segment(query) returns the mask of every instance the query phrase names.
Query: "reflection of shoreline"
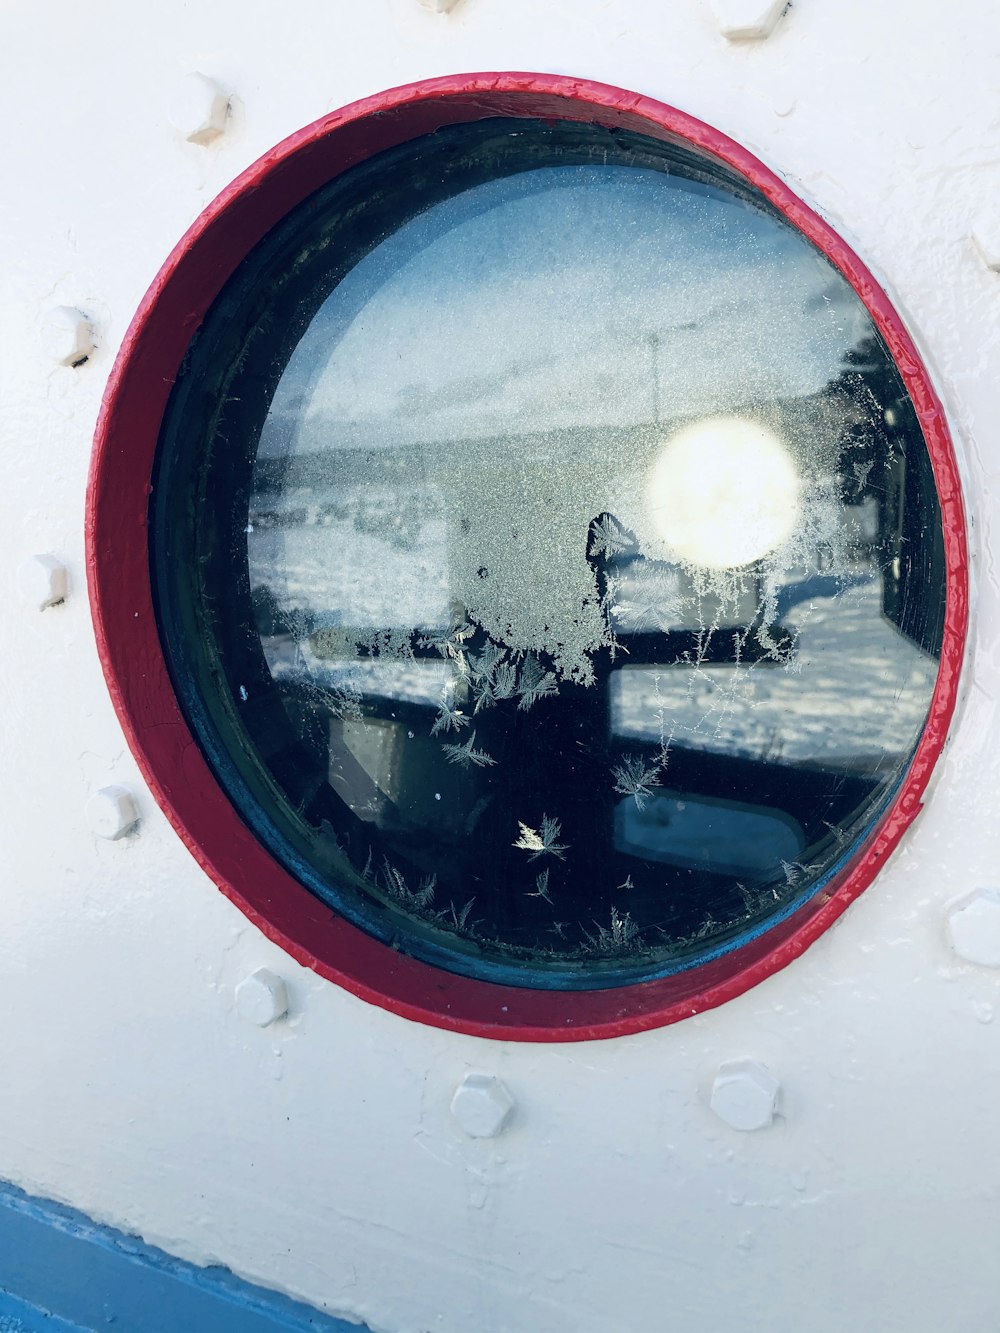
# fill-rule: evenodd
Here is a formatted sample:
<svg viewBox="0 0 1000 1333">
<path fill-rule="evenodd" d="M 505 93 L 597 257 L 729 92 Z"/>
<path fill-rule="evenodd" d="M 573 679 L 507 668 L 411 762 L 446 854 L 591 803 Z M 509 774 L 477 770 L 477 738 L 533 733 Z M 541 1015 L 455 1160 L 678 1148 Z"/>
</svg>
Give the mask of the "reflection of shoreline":
<svg viewBox="0 0 1000 1333">
<path fill-rule="evenodd" d="M 462 465 L 471 446 L 494 462 L 513 446 L 522 457 L 548 461 L 553 455 L 567 459 L 596 448 L 610 455 L 638 450 L 633 466 L 647 453 L 652 457 L 668 434 L 710 416 L 733 415 L 760 423 L 781 434 L 807 470 L 838 447 L 844 429 L 862 420 L 861 413 L 827 387 L 807 395 L 735 396 L 733 401 L 715 399 L 700 409 L 651 417 L 648 408 L 627 421 L 619 409 L 607 420 L 576 403 L 565 421 L 547 421 L 544 411 L 520 411 L 490 416 L 481 414 L 456 422 L 449 430 L 435 432 L 433 423 L 411 410 L 384 417 L 346 418 L 315 411 L 305 417 L 295 414 L 285 418 L 273 414 L 268 418 L 255 465 L 255 490 L 328 484 L 335 478 L 389 482 Z"/>
</svg>

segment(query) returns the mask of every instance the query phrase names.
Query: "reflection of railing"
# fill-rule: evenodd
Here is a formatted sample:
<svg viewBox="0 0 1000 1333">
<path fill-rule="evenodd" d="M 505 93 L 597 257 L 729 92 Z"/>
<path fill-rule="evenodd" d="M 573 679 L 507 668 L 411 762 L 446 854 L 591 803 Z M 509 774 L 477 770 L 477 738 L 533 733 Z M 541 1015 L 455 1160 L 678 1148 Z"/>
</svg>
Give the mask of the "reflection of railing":
<svg viewBox="0 0 1000 1333">
<path fill-rule="evenodd" d="M 676 666 L 760 663 L 785 666 L 794 650 L 795 637 L 792 631 L 781 625 L 767 625 L 765 642 L 758 633 L 761 623 L 748 626 L 720 626 L 707 631 L 674 630 L 616 635 L 624 661 L 633 666 Z M 381 655 L 377 644 L 400 631 L 338 626 L 334 629 L 318 629 L 308 639 L 311 652 L 318 660 L 343 662 L 376 660 Z M 426 631 L 413 630 L 402 658 L 396 653 L 384 660 L 441 661 L 440 651 L 424 642 Z M 344 645 L 356 635 L 356 654 L 345 656 Z"/>
<path fill-rule="evenodd" d="M 876 789 L 881 779 L 879 775 L 870 776 L 821 763 L 791 762 L 774 757 L 714 752 L 673 739 L 668 756 L 673 785 L 688 784 L 692 790 L 730 792 L 738 788 L 757 793 L 759 803 L 798 809 L 830 796 L 830 823 L 837 822 L 832 816 L 846 799 L 848 808 Z M 404 733 L 409 729 L 429 730 L 437 705 L 422 701 L 402 700 L 396 695 L 366 690 L 358 696 L 358 720 L 393 721 Z M 660 752 L 659 743 L 639 737 L 619 737 L 618 748 L 653 758 Z M 287 698 L 296 696 L 315 710 L 317 705 L 316 693 L 308 684 L 292 680 L 282 683 L 282 694 Z M 334 705 L 326 709 L 328 718 L 342 721 Z"/>
</svg>

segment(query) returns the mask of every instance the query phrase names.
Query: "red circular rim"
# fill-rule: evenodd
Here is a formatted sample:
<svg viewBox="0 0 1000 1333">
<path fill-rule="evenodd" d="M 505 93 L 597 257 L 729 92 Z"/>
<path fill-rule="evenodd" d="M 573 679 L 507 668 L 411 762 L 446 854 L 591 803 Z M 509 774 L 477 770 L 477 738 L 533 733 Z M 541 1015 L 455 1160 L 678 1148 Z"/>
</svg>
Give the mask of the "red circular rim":
<svg viewBox="0 0 1000 1333">
<path fill-rule="evenodd" d="M 444 77 L 397 88 L 352 104 L 297 132 L 255 162 L 206 209 L 174 249 L 151 286 L 125 335 L 102 402 L 88 487 L 86 530 L 88 579 L 99 654 L 119 718 L 145 779 L 179 836 L 219 888 L 267 935 L 301 963 L 363 999 L 419 1022 L 490 1038 L 548 1042 L 608 1038 L 664 1025 L 722 1004 L 782 968 L 805 950 L 870 883 L 917 813 L 954 709 L 967 625 L 967 561 L 964 516 L 956 464 L 943 410 L 910 337 L 882 289 L 852 250 L 766 166 L 727 136 L 669 105 L 610 86 L 561 76 L 520 73 L 487 73 Z M 693 145 L 741 173 L 845 274 L 887 343 L 914 405 L 930 454 L 942 511 L 947 579 L 945 624 L 940 666 L 925 729 L 903 784 L 870 837 L 838 878 L 789 918 L 731 954 L 670 977 L 604 991 L 531 990 L 463 978 L 394 952 L 333 913 L 270 857 L 250 832 L 213 776 L 180 712 L 163 657 L 152 600 L 147 545 L 147 515 L 150 481 L 162 415 L 188 343 L 217 294 L 245 255 L 281 217 L 319 186 L 369 156 L 448 125 L 501 115 L 571 119 L 636 130 L 665 142 Z"/>
</svg>

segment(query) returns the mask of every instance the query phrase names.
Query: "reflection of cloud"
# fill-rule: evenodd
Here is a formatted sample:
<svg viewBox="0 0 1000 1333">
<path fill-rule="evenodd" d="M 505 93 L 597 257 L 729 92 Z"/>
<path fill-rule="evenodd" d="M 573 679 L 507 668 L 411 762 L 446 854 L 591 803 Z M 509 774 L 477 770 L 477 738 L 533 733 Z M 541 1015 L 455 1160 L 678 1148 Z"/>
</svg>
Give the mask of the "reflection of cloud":
<svg viewBox="0 0 1000 1333">
<path fill-rule="evenodd" d="M 407 384 L 400 387 L 395 396 L 396 411 L 405 416 L 422 415 L 444 409 L 477 405 L 501 395 L 507 378 L 494 373 L 486 375 L 472 375 L 435 384 Z M 518 379 L 524 378 L 542 368 L 550 367 L 559 361 L 554 354 L 518 360 L 511 366 L 511 376 Z"/>
<path fill-rule="evenodd" d="M 624 425 L 708 412 L 815 391 L 833 376 L 866 322 L 853 293 L 796 232 L 735 200 L 647 169 L 566 167 L 546 169 L 480 186 L 478 207 L 470 210 L 466 195 L 447 201 L 407 223 L 352 270 L 320 310 L 285 373 L 261 451 L 281 449 L 279 419 L 304 407 L 306 423 L 321 418 L 370 423 L 375 433 L 403 442 L 571 427 L 586 422 Z"/>
</svg>

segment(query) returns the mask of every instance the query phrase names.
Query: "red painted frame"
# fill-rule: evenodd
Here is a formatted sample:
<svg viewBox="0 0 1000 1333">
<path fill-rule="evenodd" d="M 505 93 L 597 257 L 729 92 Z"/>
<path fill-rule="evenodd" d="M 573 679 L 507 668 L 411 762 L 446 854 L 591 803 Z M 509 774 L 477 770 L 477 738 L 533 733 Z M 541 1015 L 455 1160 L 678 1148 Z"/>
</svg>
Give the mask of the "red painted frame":
<svg viewBox="0 0 1000 1333">
<path fill-rule="evenodd" d="M 118 715 L 145 778 L 174 827 L 203 869 L 262 931 L 302 963 L 355 994 L 410 1019 L 486 1037 L 541 1041 L 607 1038 L 667 1024 L 723 1003 L 785 966 L 811 944 L 869 884 L 914 818 L 954 710 L 967 624 L 967 562 L 964 518 L 958 475 L 943 410 L 905 327 L 875 279 L 851 249 L 767 167 L 723 133 L 665 104 L 614 87 L 555 75 L 504 73 L 448 76 L 384 92 L 335 112 L 287 139 L 255 162 L 208 207 L 173 250 L 141 303 L 119 351 L 99 416 L 87 502 L 87 562 L 92 609 L 101 661 Z M 693 145 L 740 172 L 831 260 L 855 288 L 890 349 L 915 406 L 930 452 L 943 514 L 947 588 L 943 651 L 927 725 L 904 782 L 876 829 L 839 878 L 787 920 L 731 954 L 671 977 L 614 989 L 569 992 L 508 987 L 457 976 L 394 952 L 333 913 L 274 861 L 249 831 L 214 778 L 180 712 L 164 661 L 151 596 L 147 536 L 150 480 L 162 415 L 186 348 L 207 310 L 242 258 L 280 218 L 316 188 L 370 155 L 450 124 L 499 115 L 561 118 L 634 129 L 660 141 Z"/>
</svg>

